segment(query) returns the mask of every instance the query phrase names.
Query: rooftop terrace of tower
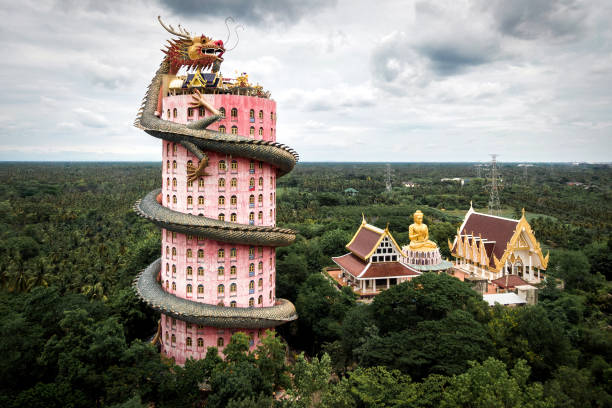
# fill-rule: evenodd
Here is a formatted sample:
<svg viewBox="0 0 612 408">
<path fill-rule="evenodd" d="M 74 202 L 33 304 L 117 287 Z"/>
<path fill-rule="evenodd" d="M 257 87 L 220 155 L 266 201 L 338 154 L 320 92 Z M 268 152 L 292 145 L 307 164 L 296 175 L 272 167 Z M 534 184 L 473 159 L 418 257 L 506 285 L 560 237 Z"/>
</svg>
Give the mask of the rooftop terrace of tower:
<svg viewBox="0 0 612 408">
<path fill-rule="evenodd" d="M 177 95 L 193 94 L 196 89 L 203 94 L 226 94 L 250 96 L 267 99 L 271 98 L 270 92 L 263 89 L 262 85 L 249 83 L 248 76 L 245 72 L 236 78 L 229 78 L 225 77 L 219 72 L 206 72 L 197 71 L 181 75 L 167 75 L 164 81 L 164 86 L 166 96 Z"/>
</svg>

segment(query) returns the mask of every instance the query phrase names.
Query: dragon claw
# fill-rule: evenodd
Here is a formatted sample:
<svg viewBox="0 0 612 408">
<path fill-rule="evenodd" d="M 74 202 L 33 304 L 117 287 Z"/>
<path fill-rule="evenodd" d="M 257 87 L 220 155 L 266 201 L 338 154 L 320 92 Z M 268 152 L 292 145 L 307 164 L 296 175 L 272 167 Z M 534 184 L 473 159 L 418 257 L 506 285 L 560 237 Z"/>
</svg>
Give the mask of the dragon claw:
<svg viewBox="0 0 612 408">
<path fill-rule="evenodd" d="M 188 164 L 187 167 L 187 180 L 190 182 L 194 181 L 200 177 L 204 177 L 209 175 L 205 170 L 208 165 L 208 161 L 206 160 L 202 160 L 197 168 L 195 166 Z"/>
</svg>

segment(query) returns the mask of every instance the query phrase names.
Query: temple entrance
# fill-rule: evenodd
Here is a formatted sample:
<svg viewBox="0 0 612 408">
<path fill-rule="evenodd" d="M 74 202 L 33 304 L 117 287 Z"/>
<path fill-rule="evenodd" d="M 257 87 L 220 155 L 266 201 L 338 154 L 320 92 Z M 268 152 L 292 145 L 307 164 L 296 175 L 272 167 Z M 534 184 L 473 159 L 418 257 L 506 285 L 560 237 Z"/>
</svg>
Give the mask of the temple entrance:
<svg viewBox="0 0 612 408">
<path fill-rule="evenodd" d="M 513 274 L 517 275 L 522 278 L 524 273 L 524 267 L 521 259 L 519 258 L 518 258 L 513 265 Z"/>
</svg>

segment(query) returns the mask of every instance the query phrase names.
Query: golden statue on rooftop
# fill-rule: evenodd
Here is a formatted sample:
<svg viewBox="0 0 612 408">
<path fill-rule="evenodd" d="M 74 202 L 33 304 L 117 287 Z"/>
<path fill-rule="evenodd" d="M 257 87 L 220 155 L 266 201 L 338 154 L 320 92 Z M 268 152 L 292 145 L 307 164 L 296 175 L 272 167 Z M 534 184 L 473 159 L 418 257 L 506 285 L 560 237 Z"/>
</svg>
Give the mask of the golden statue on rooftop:
<svg viewBox="0 0 612 408">
<path fill-rule="evenodd" d="M 414 223 L 410 225 L 409 230 L 409 236 L 410 240 L 409 249 L 419 251 L 431 251 L 437 249 L 437 244 L 432 241 L 428 240 L 428 229 L 427 225 L 423 223 L 423 213 L 418 209 L 414 214 Z"/>
</svg>

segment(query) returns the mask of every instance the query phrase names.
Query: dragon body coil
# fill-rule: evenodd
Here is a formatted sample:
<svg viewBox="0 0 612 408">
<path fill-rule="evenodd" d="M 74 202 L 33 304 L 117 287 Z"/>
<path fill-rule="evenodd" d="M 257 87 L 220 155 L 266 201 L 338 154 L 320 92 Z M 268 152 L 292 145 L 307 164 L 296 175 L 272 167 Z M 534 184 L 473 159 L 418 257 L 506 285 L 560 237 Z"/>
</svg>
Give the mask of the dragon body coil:
<svg viewBox="0 0 612 408">
<path fill-rule="evenodd" d="M 134 125 L 163 142 L 166 182 L 161 190 L 152 191 L 134 205 L 136 213 L 162 227 L 162 256 L 136 277 L 133 286 L 140 299 L 162 314 L 156 339 L 160 339 L 162 352 L 181 364 L 189 357 L 203 358 L 206 348 L 212 345 L 222 348 L 234 330 L 249 331 L 254 346 L 263 334 L 261 330 L 297 319 L 294 306 L 288 301 L 274 298 L 275 266 L 274 247 L 290 245 L 296 237 L 293 231 L 275 227 L 275 179 L 291 171 L 300 157 L 288 146 L 276 143 L 271 131 L 267 140 L 255 138 L 252 126 L 251 137 L 241 136 L 237 131 L 230 134 L 207 128 L 227 118 L 208 102 L 217 97 L 243 107 L 260 106 L 264 98 L 245 94 L 250 88 L 242 86 L 221 89 L 222 97 L 214 90 L 215 95 L 201 95 L 197 89 L 182 90 L 179 96 L 168 91 L 168 80 L 175 77 L 181 65 L 199 70 L 213 66 L 213 72 L 217 72 L 225 49 L 222 41 L 213 41 L 204 36 L 192 37 L 185 29 L 175 30 L 162 24 L 165 29 L 180 38 L 171 42 L 164 59 L 149 86 Z M 185 99 L 185 93 L 197 101 L 190 103 L 200 110 L 200 119 L 186 124 L 171 120 L 177 117 L 176 108 L 164 115 L 166 104 Z M 227 221 L 222 213 L 215 219 L 210 212 L 212 197 L 218 198 L 220 209 L 225 206 L 225 173 L 226 159 L 236 176 L 232 179 L 231 220 Z M 255 220 L 255 173 L 260 172 L 257 226 Z M 198 203 L 208 214 L 197 214 L 191 194 L 199 194 Z M 214 168 L 213 163 L 221 170 L 214 175 L 206 172 Z M 269 194 L 268 205 L 264 205 L 263 192 Z M 186 167 L 178 167 L 181 157 L 186 161 Z M 273 101 L 265 100 L 266 106 L 275 106 Z M 249 188 L 241 186 L 250 177 Z M 252 108 L 250 122 L 255 122 Z M 263 109 L 258 119 L 263 123 Z M 238 203 L 248 199 L 249 205 Z M 266 185 L 263 175 L 271 181 Z"/>
</svg>

